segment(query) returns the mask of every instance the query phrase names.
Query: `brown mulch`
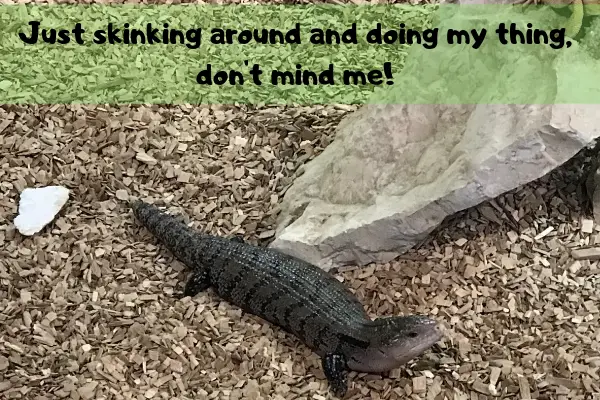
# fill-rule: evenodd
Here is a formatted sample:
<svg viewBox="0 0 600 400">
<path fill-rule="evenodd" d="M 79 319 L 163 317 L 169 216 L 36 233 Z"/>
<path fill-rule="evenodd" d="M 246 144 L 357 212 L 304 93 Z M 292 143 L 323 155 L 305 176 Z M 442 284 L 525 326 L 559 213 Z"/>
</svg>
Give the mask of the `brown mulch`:
<svg viewBox="0 0 600 400">
<path fill-rule="evenodd" d="M 278 202 L 300 167 L 330 143 L 336 124 L 354 107 L 160 107 L 6 106 L 0 109 L 0 375 L 0 399 L 330 399 L 317 355 L 280 330 L 218 299 L 210 290 L 192 299 L 178 300 L 185 269 L 135 222 L 123 199 L 131 195 L 157 200 L 174 212 L 182 212 L 199 229 L 222 235 L 242 234 L 253 243 L 264 245 L 272 238 Z M 351 373 L 350 399 L 414 399 L 586 399 L 600 391 L 597 381 L 600 358 L 598 311 L 600 283 L 598 261 L 572 257 L 570 250 L 600 246 L 600 228 L 579 215 L 575 186 L 586 153 L 538 181 L 451 218 L 422 245 L 392 263 L 336 272 L 364 303 L 371 316 L 419 312 L 435 316 L 446 328 L 447 338 L 422 357 L 384 376 Z M 72 190 L 70 199 L 54 222 L 32 238 L 19 235 L 12 224 L 23 187 L 61 184 Z"/>
<path fill-rule="evenodd" d="M 135 222 L 124 200 L 131 195 L 152 199 L 194 222 L 196 228 L 223 236 L 242 235 L 250 242 L 265 246 L 273 237 L 278 204 L 302 166 L 332 142 L 334 129 L 342 117 L 357 107 L 136 106 L 128 107 L 50 105 L 26 107 L 0 106 L 0 399 L 180 399 L 332 399 L 317 356 L 284 332 L 218 299 L 210 290 L 191 299 L 177 300 L 185 276 L 183 267 Z M 575 187 L 586 152 L 540 180 L 452 217 L 417 248 L 391 263 L 335 273 L 356 293 L 372 316 L 422 312 L 436 317 L 445 327 L 447 338 L 422 357 L 383 376 L 351 373 L 349 399 L 489 400 L 494 399 L 600 399 L 600 329 L 598 309 L 600 302 L 600 227 L 581 215 Z M 19 193 L 23 188 L 57 184 L 70 188 L 71 197 L 54 222 L 32 238 L 17 233 L 12 222 L 17 210 Z"/>
</svg>

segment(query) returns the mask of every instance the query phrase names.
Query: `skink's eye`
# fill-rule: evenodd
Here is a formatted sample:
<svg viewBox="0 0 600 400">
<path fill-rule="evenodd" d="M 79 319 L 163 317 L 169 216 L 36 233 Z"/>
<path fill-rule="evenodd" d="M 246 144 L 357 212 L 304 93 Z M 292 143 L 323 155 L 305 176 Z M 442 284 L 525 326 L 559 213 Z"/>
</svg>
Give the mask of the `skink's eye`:
<svg viewBox="0 0 600 400">
<path fill-rule="evenodd" d="M 419 334 L 415 332 L 411 332 L 407 335 L 412 338 L 416 338 L 418 335 Z"/>
</svg>

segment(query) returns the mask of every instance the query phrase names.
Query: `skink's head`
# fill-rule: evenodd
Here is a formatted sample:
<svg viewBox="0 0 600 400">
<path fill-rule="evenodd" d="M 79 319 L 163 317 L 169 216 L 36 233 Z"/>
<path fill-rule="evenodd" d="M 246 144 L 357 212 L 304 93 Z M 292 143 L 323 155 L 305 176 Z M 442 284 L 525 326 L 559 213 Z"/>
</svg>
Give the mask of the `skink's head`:
<svg viewBox="0 0 600 400">
<path fill-rule="evenodd" d="M 390 370 L 400 366 L 423 353 L 441 339 L 443 335 L 436 321 L 424 316 L 413 315 L 409 316 L 384 318 L 373 321 L 367 329 L 370 331 L 370 346 L 366 349 L 356 350 L 352 356 L 354 360 L 352 369 L 368 372 L 381 372 Z"/>
<path fill-rule="evenodd" d="M 432 346 L 442 338 L 442 334 L 436 321 L 428 317 L 416 315 L 396 317 L 387 318 L 378 320 L 382 325 L 378 335 L 375 340 L 382 349 L 391 353 L 396 361 L 404 363 L 417 356 Z"/>
</svg>

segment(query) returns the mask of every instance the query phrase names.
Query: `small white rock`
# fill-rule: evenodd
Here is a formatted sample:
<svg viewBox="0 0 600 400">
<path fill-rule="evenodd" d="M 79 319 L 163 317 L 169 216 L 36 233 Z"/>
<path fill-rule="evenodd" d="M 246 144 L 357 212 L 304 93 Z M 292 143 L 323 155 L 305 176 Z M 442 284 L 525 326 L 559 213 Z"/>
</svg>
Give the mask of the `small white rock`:
<svg viewBox="0 0 600 400">
<path fill-rule="evenodd" d="M 20 195 L 18 214 L 14 221 L 15 226 L 22 235 L 30 236 L 40 231 L 46 225 L 52 221 L 67 201 L 69 196 L 69 190 L 61 186 L 49 186 L 40 188 L 27 188 L 22 191 Z"/>
</svg>

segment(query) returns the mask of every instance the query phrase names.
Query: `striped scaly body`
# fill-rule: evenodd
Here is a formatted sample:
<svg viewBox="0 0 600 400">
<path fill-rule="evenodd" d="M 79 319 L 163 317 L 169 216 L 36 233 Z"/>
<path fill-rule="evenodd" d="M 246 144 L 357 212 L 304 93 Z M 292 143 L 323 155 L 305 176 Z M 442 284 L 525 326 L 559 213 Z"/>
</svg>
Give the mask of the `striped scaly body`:
<svg viewBox="0 0 600 400">
<path fill-rule="evenodd" d="M 395 368 L 423 352 L 440 339 L 441 335 L 434 320 L 420 316 L 391 317 L 371 320 L 358 300 L 349 289 L 329 273 L 309 263 L 276 250 L 254 246 L 239 239 L 229 239 L 197 232 L 154 206 L 138 200 L 132 204 L 134 214 L 139 221 L 184 264 L 191 269 L 192 273 L 184 289 L 184 296 L 192 296 L 211 287 L 223 299 L 283 329 L 297 337 L 321 357 L 325 374 L 334 393 L 342 397 L 347 391 L 347 369 L 369 372 L 381 372 Z"/>
</svg>

